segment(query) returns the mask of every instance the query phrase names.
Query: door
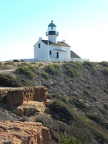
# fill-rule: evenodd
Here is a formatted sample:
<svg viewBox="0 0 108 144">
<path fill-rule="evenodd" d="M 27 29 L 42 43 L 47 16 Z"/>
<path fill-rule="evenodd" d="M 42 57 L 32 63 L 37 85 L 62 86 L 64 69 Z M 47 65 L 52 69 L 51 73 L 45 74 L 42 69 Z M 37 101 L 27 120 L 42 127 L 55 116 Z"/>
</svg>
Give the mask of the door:
<svg viewBox="0 0 108 144">
<path fill-rule="evenodd" d="M 59 52 L 57 52 L 57 58 L 59 58 Z"/>
</svg>

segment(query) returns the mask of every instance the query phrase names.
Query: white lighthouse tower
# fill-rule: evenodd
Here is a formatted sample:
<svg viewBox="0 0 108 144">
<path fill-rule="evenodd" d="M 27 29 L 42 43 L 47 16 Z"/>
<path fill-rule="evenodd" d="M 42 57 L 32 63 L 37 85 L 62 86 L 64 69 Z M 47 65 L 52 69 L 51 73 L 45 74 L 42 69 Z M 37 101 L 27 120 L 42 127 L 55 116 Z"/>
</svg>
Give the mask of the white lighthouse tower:
<svg viewBox="0 0 108 144">
<path fill-rule="evenodd" d="M 56 31 L 56 26 L 53 22 L 53 19 L 50 24 L 48 26 L 48 31 L 46 32 L 46 36 L 48 36 L 48 41 L 50 41 L 54 43 L 56 43 L 56 39 L 59 34 L 60 33 Z"/>
</svg>

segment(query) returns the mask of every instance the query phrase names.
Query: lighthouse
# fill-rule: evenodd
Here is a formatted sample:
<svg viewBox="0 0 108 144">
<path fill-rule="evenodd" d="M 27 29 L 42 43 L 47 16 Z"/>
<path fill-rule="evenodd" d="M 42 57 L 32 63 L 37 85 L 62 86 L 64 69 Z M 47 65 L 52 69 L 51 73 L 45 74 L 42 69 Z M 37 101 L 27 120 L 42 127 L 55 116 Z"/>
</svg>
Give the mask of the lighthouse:
<svg viewBox="0 0 108 144">
<path fill-rule="evenodd" d="M 53 19 L 50 24 L 48 26 L 48 31 L 46 32 L 46 36 L 48 36 L 48 41 L 50 41 L 54 43 L 58 43 L 56 41 L 56 39 L 59 34 L 60 33 L 56 31 L 56 26 L 53 22 Z"/>
<path fill-rule="evenodd" d="M 71 50 L 71 48 L 64 40 L 60 41 L 57 41 L 57 37 L 59 34 L 60 33 L 56 31 L 56 26 L 52 19 L 50 23 L 49 22 L 47 33 L 46 31 L 47 40 L 43 39 L 41 38 L 43 37 L 39 37 L 39 40 L 35 43 L 34 48 L 34 61 L 39 62 L 55 62 L 72 61 L 81 61 L 81 58 Z"/>
</svg>

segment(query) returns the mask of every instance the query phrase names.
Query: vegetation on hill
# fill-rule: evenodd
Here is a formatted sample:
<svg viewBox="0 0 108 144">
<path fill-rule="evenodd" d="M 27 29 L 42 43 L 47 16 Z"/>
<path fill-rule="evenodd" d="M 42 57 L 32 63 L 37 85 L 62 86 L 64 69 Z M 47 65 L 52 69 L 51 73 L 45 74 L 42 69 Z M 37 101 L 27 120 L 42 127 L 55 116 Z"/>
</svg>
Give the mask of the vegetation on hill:
<svg viewBox="0 0 108 144">
<path fill-rule="evenodd" d="M 32 120 L 33 121 L 37 121 L 41 122 L 50 129 L 51 135 L 54 143 L 69 144 L 108 144 L 108 62 L 95 63 L 93 62 L 82 62 L 84 63 L 76 62 L 52 63 L 36 63 L 12 62 L 5 64 L 0 63 L 0 69 L 3 69 L 3 67 L 8 67 L 10 64 L 12 68 L 15 67 L 15 72 L 8 74 L 0 74 L 0 86 L 23 86 L 28 85 L 32 86 L 39 85 L 43 85 L 48 88 L 49 96 L 49 101 L 46 105 L 46 109 L 44 114 L 36 114 L 31 117 L 21 118 L 26 121 Z"/>
</svg>

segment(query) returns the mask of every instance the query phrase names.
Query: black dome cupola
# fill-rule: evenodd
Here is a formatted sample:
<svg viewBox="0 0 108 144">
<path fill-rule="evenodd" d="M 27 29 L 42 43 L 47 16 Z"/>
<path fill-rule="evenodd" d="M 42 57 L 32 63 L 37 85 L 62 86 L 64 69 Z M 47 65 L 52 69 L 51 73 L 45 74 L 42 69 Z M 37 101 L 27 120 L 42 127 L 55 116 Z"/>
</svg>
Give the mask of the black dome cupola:
<svg viewBox="0 0 108 144">
<path fill-rule="evenodd" d="M 48 30 L 51 31 L 56 31 L 56 26 L 53 22 L 53 19 L 50 24 L 48 26 Z"/>
</svg>

